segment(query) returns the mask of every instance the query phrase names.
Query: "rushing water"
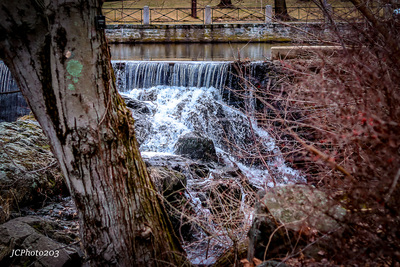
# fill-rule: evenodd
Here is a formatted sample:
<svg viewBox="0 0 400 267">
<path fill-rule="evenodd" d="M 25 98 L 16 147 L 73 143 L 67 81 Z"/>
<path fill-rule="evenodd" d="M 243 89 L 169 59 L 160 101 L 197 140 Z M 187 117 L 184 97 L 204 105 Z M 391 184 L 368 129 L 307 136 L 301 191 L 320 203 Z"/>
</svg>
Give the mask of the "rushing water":
<svg viewBox="0 0 400 267">
<path fill-rule="evenodd" d="M 138 100 L 143 101 L 152 112 L 151 125 L 147 130 L 146 137 L 141 145 L 141 151 L 164 152 L 173 153 L 175 144 L 180 136 L 190 132 L 197 132 L 213 140 L 217 150 L 221 155 L 244 159 L 236 162 L 246 173 L 257 172 L 249 177 L 255 186 L 262 188 L 267 184 L 271 185 L 271 178 L 267 168 L 248 170 L 246 158 L 253 158 L 257 156 L 259 150 L 276 156 L 268 158 L 268 169 L 280 174 L 280 180 L 285 183 L 296 177 L 296 172 L 286 166 L 274 141 L 267 132 L 259 128 L 252 118 L 226 103 L 223 98 L 223 87 L 226 83 L 228 64 L 221 62 L 179 62 L 174 64 L 166 62 L 162 63 L 127 61 L 125 62 L 114 62 L 114 68 L 118 69 L 116 75 L 120 90 L 125 96 Z"/>
<path fill-rule="evenodd" d="M 115 60 L 157 61 L 173 60 L 184 61 L 232 61 L 240 58 L 253 61 L 264 60 L 271 58 L 271 47 L 289 45 L 289 44 L 248 43 L 234 43 L 230 44 L 224 43 L 188 43 L 184 44 L 110 44 L 112 59 Z M 21 93 L 17 93 L 1 94 L 2 93 L 18 90 L 17 86 L 3 62 L 0 63 L 0 121 L 14 121 L 19 117 L 30 113 L 29 109 Z M 159 72 L 152 70 L 154 74 Z M 183 82 L 186 79 L 179 79 Z M 181 86 L 187 86 L 185 83 Z M 203 85 L 194 85 L 198 87 Z"/>
<path fill-rule="evenodd" d="M 113 61 L 118 87 L 121 93 L 134 99 L 146 102 L 152 110 L 150 129 L 146 134 L 146 138 L 141 147 L 142 151 L 164 152 L 173 153 L 173 148 L 179 137 L 188 132 L 198 132 L 212 139 L 219 153 L 231 157 L 242 158 L 236 162 L 250 177 L 255 186 L 262 188 L 267 184 L 271 185 L 270 170 L 274 170 L 274 176 L 278 173 L 282 182 L 288 182 L 297 176 L 296 172 L 286 166 L 274 141 L 267 132 L 259 128 L 253 119 L 229 104 L 231 99 L 224 96 L 228 82 L 232 78 L 230 62 L 162 62 L 140 61 Z M 28 110 L 25 103 L 20 94 L 6 94 L 1 96 L 2 111 L 14 111 L 14 117 L 26 114 Z M 19 90 L 3 62 L 0 62 L 0 92 Z M 261 169 L 248 170 L 246 158 L 255 158 L 261 146 L 262 151 L 276 156 L 268 158 L 268 165 Z M 246 105 L 251 108 L 252 104 Z"/>
<path fill-rule="evenodd" d="M 141 127 L 142 123 L 137 121 L 137 132 L 142 137 L 140 150 L 147 155 L 166 154 L 173 154 L 175 145 L 180 137 L 191 132 L 196 132 L 211 139 L 215 145 L 218 156 L 232 168 L 236 165 L 246 175 L 252 185 L 259 189 L 263 189 L 274 186 L 273 178 L 281 184 L 304 181 L 298 172 L 288 167 L 285 163 L 279 149 L 269 134 L 258 126 L 255 120 L 249 115 L 228 104 L 229 100 L 222 96 L 229 79 L 229 63 L 223 62 L 165 62 L 159 63 L 130 61 L 120 62 L 113 62 L 120 92 L 126 97 L 140 102 L 149 111 L 146 117 L 149 123 L 145 127 Z M 194 233 L 199 241 L 186 250 L 193 264 L 212 264 L 218 255 L 233 244 L 232 233 L 228 233 L 226 229 L 212 219 L 212 213 L 202 202 L 209 197 L 203 190 L 215 182 L 211 174 L 202 180 L 188 179 L 186 195 L 196 213 L 197 217 L 206 222 L 207 232 L 216 237 L 211 237 L 201 230 Z M 245 202 L 247 192 L 243 189 L 240 181 L 231 180 L 239 189 L 241 197 L 240 210 L 244 215 L 241 229 L 236 230 L 235 235 L 239 240 L 244 239 L 247 233 L 247 228 L 251 223 L 251 208 Z M 266 159 L 267 166 L 255 163 L 254 158 L 259 157 L 259 150 L 263 153 Z M 206 256 L 209 246 L 213 247 L 210 258 Z M 254 105 L 246 105 L 251 109 Z"/>
<path fill-rule="evenodd" d="M 154 86 L 185 87 L 195 87 L 199 88 L 204 87 L 208 88 L 211 87 L 221 88 L 224 84 L 227 76 L 227 72 L 228 64 L 224 62 L 162 62 L 140 61 L 116 61 L 113 65 L 117 73 L 117 79 L 120 93 L 133 89 L 142 88 L 150 88 Z"/>
<path fill-rule="evenodd" d="M 12 78 L 11 73 L 5 64 L 0 60 L 0 121 L 13 121 L 20 117 L 29 113 L 29 109 L 21 93 L 16 93 L 19 89 L 14 79 Z"/>
</svg>

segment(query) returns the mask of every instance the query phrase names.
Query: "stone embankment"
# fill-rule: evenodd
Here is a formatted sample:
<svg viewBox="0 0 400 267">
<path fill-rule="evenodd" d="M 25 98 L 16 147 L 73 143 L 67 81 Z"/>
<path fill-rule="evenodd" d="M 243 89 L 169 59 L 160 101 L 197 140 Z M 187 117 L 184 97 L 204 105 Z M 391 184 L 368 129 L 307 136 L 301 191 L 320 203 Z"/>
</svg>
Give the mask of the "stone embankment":
<svg viewBox="0 0 400 267">
<path fill-rule="evenodd" d="M 272 43 L 279 42 L 307 42 L 320 43 L 321 38 L 331 34 L 327 29 L 325 23 L 317 22 L 299 22 L 283 23 L 276 22 L 272 23 L 246 24 L 245 23 L 237 24 L 222 24 L 204 25 L 200 24 L 182 25 L 108 25 L 105 31 L 107 38 L 110 43 L 201 43 L 238 42 L 268 42 Z M 348 24 L 337 23 L 337 26 L 340 31 L 345 31 L 349 28 Z"/>
</svg>

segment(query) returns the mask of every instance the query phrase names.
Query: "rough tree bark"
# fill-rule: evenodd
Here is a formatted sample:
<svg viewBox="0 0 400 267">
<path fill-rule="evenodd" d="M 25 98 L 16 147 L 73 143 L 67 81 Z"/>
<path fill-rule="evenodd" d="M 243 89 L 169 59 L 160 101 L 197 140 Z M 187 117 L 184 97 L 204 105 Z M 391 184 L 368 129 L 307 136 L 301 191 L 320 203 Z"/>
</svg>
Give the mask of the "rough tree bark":
<svg viewBox="0 0 400 267">
<path fill-rule="evenodd" d="M 275 12 L 275 18 L 280 20 L 287 21 L 291 19 L 288 13 L 287 9 L 286 0 L 274 0 Z"/>
<path fill-rule="evenodd" d="M 139 152 L 133 126 L 134 122 L 130 112 L 116 90 L 108 48 L 103 30 L 95 29 L 95 16 L 101 13 L 101 0 L 23 0 L 19 1 L 0 1 L 0 56 L 10 69 L 32 110 L 50 141 L 53 151 L 59 162 L 79 213 L 81 237 L 87 253 L 89 264 L 93 266 L 107 266 L 111 265 L 128 266 L 165 266 L 165 261 L 182 267 L 184 252 L 173 232 L 168 218 L 162 208 Z"/>
</svg>

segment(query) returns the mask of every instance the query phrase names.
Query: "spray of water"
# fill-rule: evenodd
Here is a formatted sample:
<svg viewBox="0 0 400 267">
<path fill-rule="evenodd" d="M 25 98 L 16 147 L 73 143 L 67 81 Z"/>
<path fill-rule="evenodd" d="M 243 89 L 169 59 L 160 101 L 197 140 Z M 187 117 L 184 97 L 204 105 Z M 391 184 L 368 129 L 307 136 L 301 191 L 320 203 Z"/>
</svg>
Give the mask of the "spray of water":
<svg viewBox="0 0 400 267">
<path fill-rule="evenodd" d="M 223 90 L 229 77 L 227 72 L 228 68 L 228 63 L 202 62 L 169 63 L 145 62 L 123 62 L 124 66 L 114 66 L 117 70 L 117 78 L 122 94 L 126 97 L 140 101 L 151 110 L 151 126 L 140 131 L 146 131 L 145 136 L 140 148 L 142 152 L 174 154 L 174 147 L 180 136 L 190 132 L 196 132 L 211 139 L 215 145 L 218 156 L 227 166 L 238 167 L 254 187 L 261 189 L 274 186 L 271 175 L 278 176 L 281 184 L 305 181 L 298 172 L 288 167 L 285 163 L 279 149 L 269 134 L 258 126 L 255 120 L 237 109 L 227 104 L 223 97 Z M 213 171 L 204 180 L 188 179 L 185 197 L 190 200 L 197 217 L 204 222 L 203 228 L 196 233 L 198 242 L 190 244 L 187 251 L 189 256 L 194 264 L 211 264 L 216 259 L 212 256 L 206 257 L 204 252 L 211 246 L 214 253 L 218 254 L 233 245 L 234 239 L 231 232 L 212 219 L 213 212 L 208 205 L 204 205 L 204 199 L 209 198 L 209 191 L 216 183 Z M 242 229 L 240 235 L 244 238 L 252 219 L 251 207 L 246 202 L 248 193 L 239 180 L 231 181 L 238 189 L 240 197 L 238 210 L 242 215 Z M 257 149 L 261 149 L 267 156 L 267 166 L 255 163 L 254 158 L 258 157 Z M 210 232 L 213 237 L 209 238 Z"/>
</svg>

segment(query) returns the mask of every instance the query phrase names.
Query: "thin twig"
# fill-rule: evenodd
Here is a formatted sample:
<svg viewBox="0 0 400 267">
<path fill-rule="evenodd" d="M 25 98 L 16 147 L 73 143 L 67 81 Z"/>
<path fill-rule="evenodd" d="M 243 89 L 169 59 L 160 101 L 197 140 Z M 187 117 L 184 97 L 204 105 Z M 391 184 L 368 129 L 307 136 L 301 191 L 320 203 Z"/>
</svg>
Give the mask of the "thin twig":
<svg viewBox="0 0 400 267">
<path fill-rule="evenodd" d="M 400 167 L 399 170 L 398 170 L 396 175 L 394 179 L 391 187 L 388 193 L 388 194 L 385 198 L 385 202 L 387 202 L 390 198 L 395 189 L 397 184 L 400 177 Z"/>
</svg>

